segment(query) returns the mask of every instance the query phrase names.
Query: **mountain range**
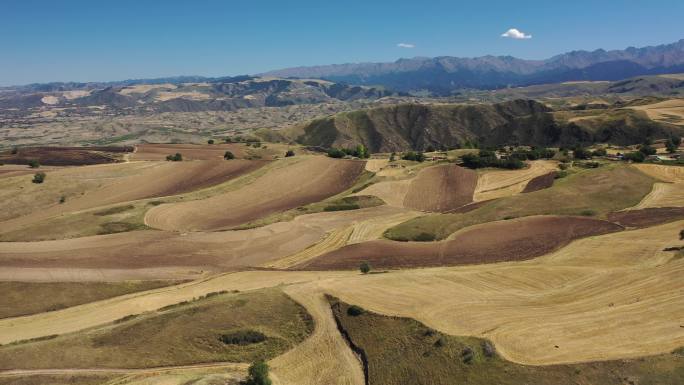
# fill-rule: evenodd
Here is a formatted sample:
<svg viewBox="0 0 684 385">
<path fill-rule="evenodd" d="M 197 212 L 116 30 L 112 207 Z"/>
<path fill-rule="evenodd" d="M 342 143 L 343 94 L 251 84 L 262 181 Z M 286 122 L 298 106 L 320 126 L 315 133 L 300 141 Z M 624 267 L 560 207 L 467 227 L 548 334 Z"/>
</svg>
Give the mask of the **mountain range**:
<svg viewBox="0 0 684 385">
<path fill-rule="evenodd" d="M 418 57 L 385 63 L 358 63 L 289 68 L 268 72 L 260 75 L 288 78 L 314 78 L 359 85 L 379 85 L 398 91 L 409 92 L 428 91 L 436 95 L 448 95 L 465 88 L 490 89 L 572 81 L 596 81 L 601 80 L 614 81 L 637 76 L 684 72 L 684 39 L 671 44 L 616 50 L 574 51 L 558 55 L 545 60 L 526 60 L 508 56 L 487 56 L 472 58 L 464 58 L 445 56 L 430 58 Z"/>
</svg>

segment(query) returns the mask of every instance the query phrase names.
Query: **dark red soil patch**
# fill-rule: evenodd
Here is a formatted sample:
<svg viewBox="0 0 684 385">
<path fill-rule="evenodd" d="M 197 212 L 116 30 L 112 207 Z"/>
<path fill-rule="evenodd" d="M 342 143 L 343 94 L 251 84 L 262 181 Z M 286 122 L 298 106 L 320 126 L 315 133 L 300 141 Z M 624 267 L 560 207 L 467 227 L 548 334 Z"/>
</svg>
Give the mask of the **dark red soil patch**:
<svg viewBox="0 0 684 385">
<path fill-rule="evenodd" d="M 120 161 L 120 154 L 133 151 L 133 147 L 119 147 L 95 146 L 93 147 L 31 147 L 19 148 L 16 154 L 12 154 L 12 151 L 6 151 L 0 154 L 0 162 L 10 164 L 18 164 L 27 165 L 32 161 L 38 161 L 41 165 L 60 166 L 70 166 L 89 165 L 111 163 L 115 163 Z"/>
<path fill-rule="evenodd" d="M 649 208 L 638 210 L 633 210 L 610 213 L 607 217 L 609 221 L 614 222 L 626 227 L 635 227 L 639 228 L 643 227 L 647 227 L 674 221 L 684 219 L 684 207 L 666 207 L 662 208 Z"/>
<path fill-rule="evenodd" d="M 454 165 L 438 165 L 421 170 L 411 183 L 407 194 L 404 200 L 404 206 L 423 211 L 440 212 L 450 211 L 471 203 L 477 182 L 477 172 Z"/>
<path fill-rule="evenodd" d="M 407 268 L 492 263 L 497 262 L 526 260 L 546 254 L 567 244 L 571 241 L 579 238 L 623 230 L 621 226 L 609 222 L 588 218 L 577 217 L 533 216 L 514 220 L 494 222 L 469 228 L 460 232 L 451 240 L 439 242 L 400 242 L 385 240 L 370 241 L 346 246 L 318 257 L 295 268 L 306 270 L 356 269 L 362 261 L 367 261 L 375 268 Z"/>
<path fill-rule="evenodd" d="M 546 174 L 538 176 L 530 180 L 521 193 L 528 193 L 541 190 L 552 187 L 557 174 L 555 171 L 553 171 Z"/>
</svg>

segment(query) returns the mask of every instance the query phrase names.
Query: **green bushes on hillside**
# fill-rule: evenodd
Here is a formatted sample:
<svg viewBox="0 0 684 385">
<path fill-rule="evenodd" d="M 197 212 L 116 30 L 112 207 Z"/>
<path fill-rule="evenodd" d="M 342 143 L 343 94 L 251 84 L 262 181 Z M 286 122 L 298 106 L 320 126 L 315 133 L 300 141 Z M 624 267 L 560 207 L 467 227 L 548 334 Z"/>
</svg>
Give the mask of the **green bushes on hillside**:
<svg viewBox="0 0 684 385">
<path fill-rule="evenodd" d="M 491 167 L 510 169 L 520 169 L 524 167 L 524 163 L 519 159 L 512 157 L 505 159 L 499 159 L 493 151 L 482 150 L 477 154 L 466 154 L 461 157 L 464 166 L 473 169 Z"/>
<path fill-rule="evenodd" d="M 332 158 L 343 158 L 346 156 L 351 156 L 364 159 L 370 157 L 370 154 L 364 145 L 359 145 L 354 148 L 332 148 L 328 150 L 327 155 Z"/>
<path fill-rule="evenodd" d="M 408 151 L 402 155 L 402 159 L 405 160 L 413 161 L 422 162 L 425 160 L 425 155 L 421 152 Z"/>
</svg>

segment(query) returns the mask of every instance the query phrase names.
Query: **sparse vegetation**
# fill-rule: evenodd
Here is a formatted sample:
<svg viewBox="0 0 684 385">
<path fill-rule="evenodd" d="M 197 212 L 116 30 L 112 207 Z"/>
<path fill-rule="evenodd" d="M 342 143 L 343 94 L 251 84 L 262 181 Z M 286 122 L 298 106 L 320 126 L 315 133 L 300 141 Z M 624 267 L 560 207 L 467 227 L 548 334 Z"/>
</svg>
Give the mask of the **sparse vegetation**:
<svg viewBox="0 0 684 385">
<path fill-rule="evenodd" d="M 367 274 L 371 271 L 371 267 L 369 263 L 365 261 L 360 264 L 359 269 L 362 274 Z"/>
<path fill-rule="evenodd" d="M 42 172 L 35 173 L 31 183 L 39 184 L 41 184 L 45 181 L 46 175 L 46 174 Z"/>
<path fill-rule="evenodd" d="M 173 155 L 167 155 L 166 160 L 169 161 L 174 161 L 174 162 L 183 160 L 182 154 L 180 153 L 176 153 Z"/>
</svg>

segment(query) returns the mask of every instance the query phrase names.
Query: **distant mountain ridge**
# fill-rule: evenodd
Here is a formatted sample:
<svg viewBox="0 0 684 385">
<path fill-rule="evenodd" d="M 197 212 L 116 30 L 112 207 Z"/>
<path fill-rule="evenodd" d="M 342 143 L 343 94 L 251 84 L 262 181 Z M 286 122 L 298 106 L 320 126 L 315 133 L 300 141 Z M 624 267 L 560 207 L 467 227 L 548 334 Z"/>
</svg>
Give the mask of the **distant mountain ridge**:
<svg viewBox="0 0 684 385">
<path fill-rule="evenodd" d="M 543 60 L 526 60 L 508 56 L 485 56 L 473 58 L 464 58 L 445 56 L 430 58 L 418 57 L 410 59 L 402 59 L 388 63 L 355 63 L 281 69 L 262 74 L 262 76 L 276 76 L 286 78 L 318 78 L 338 82 L 362 85 L 380 85 L 396 90 L 406 92 L 424 90 L 443 95 L 464 88 L 494 89 L 510 86 L 520 86 L 571 81 L 608 80 L 614 81 L 637 76 L 680 72 L 684 72 L 684 39 L 674 43 L 640 48 L 630 47 L 624 50 L 573 51 Z"/>
</svg>

